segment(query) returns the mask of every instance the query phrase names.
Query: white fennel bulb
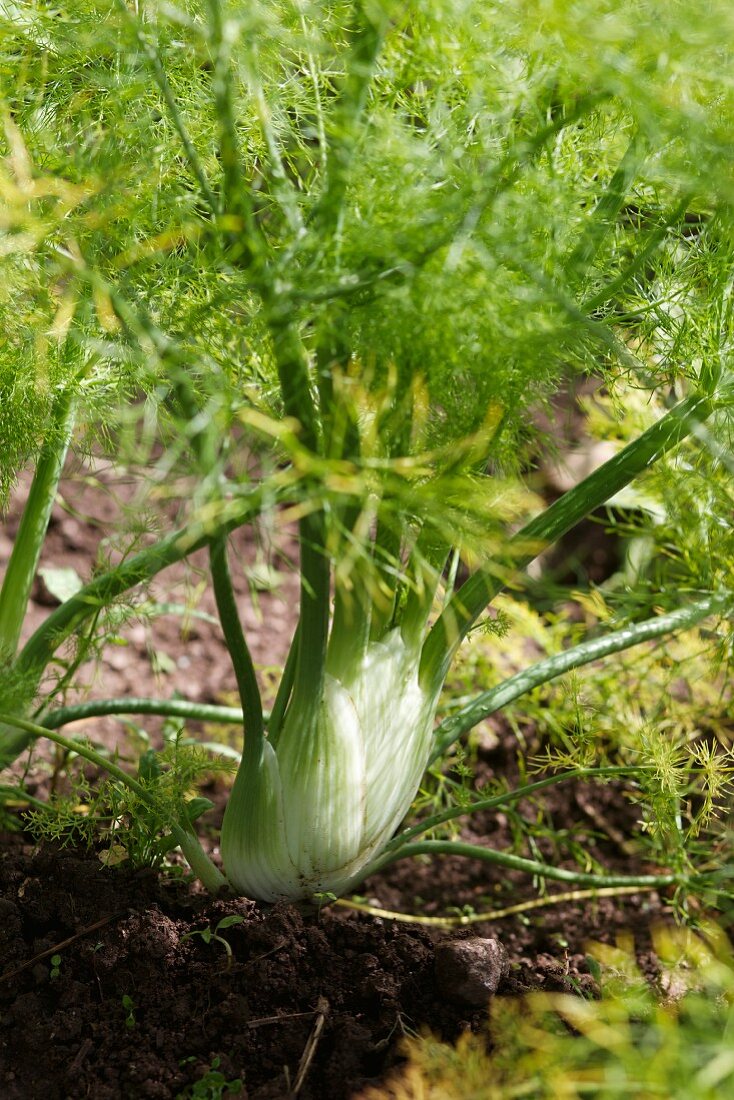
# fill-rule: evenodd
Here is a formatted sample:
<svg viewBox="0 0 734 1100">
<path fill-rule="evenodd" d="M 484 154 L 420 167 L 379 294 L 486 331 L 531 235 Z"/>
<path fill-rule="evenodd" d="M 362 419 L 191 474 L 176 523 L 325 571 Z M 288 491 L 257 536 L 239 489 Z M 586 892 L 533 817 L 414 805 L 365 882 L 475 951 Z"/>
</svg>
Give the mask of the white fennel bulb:
<svg viewBox="0 0 734 1100">
<path fill-rule="evenodd" d="M 222 836 L 222 855 L 227 878 L 239 892 L 266 901 L 307 898 L 322 892 L 342 893 L 360 880 L 365 867 L 390 838 L 407 811 L 418 788 L 430 754 L 436 698 L 422 689 L 418 680 L 419 652 L 407 646 L 396 628 L 380 641 L 370 643 L 358 663 L 339 679 L 327 673 L 316 721 L 309 729 L 300 728 L 298 707 L 291 705 L 275 747 L 266 741 L 257 767 L 241 766 L 225 815 Z"/>
</svg>

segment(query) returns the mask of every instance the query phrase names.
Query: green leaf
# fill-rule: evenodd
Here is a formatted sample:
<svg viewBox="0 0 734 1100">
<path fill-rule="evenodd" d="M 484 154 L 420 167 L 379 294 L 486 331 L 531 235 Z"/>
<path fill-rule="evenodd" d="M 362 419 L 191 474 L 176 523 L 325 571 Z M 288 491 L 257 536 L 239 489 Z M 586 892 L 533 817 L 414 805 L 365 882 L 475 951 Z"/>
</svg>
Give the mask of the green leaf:
<svg viewBox="0 0 734 1100">
<path fill-rule="evenodd" d="M 244 922 L 244 918 L 242 915 L 234 914 L 222 918 L 218 923 L 216 927 L 217 932 Z"/>
<path fill-rule="evenodd" d="M 210 799 L 203 797 L 194 797 L 186 803 L 186 818 L 192 823 L 209 810 L 213 808 L 214 804 Z"/>
</svg>

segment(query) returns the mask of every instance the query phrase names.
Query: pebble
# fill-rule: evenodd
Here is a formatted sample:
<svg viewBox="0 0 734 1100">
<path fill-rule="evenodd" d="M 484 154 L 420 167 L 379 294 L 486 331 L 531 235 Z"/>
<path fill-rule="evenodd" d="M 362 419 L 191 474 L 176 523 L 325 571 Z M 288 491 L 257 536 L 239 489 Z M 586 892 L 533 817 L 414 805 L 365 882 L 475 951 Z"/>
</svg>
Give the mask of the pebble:
<svg viewBox="0 0 734 1100">
<path fill-rule="evenodd" d="M 509 961 L 506 949 L 498 939 L 475 937 L 444 942 L 437 945 L 435 951 L 435 972 L 437 985 L 440 993 L 454 1002 L 475 1007 L 484 1006 L 497 989 L 501 981 L 509 972 Z"/>
</svg>

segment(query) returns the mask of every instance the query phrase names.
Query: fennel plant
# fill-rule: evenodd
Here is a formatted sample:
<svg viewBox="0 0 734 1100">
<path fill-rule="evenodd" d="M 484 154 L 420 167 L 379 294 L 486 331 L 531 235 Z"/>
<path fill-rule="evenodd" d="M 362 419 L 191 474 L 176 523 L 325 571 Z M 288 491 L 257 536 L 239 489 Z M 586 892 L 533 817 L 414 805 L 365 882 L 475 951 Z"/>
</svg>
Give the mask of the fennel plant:
<svg viewBox="0 0 734 1100">
<path fill-rule="evenodd" d="M 568 669 L 730 611 L 728 571 L 715 568 L 679 590 L 647 591 L 629 622 L 519 674 L 435 726 L 439 693 L 459 647 L 503 587 L 546 548 L 690 437 L 686 458 L 730 471 L 732 186 L 725 152 L 732 122 L 732 12 L 723 2 L 705 25 L 683 4 L 545 0 L 509 6 L 456 0 L 232 3 L 190 0 L 177 7 L 149 2 L 4 3 L 2 13 L 4 312 L 9 321 L 2 362 L 0 488 L 7 494 L 19 470 L 32 462 L 34 479 L 0 592 L 0 759 L 7 765 L 42 734 L 93 759 L 153 809 L 156 800 L 143 783 L 57 731 L 75 715 L 126 711 L 243 720 L 244 751 L 224 819 L 221 845 L 226 880 L 236 890 L 266 900 L 344 892 L 392 858 L 448 850 L 448 842 L 419 840 L 420 827 L 394 837 L 430 760 L 492 711 Z M 62 707 L 77 665 L 64 646 L 93 647 L 118 600 L 200 548 L 208 548 L 212 585 L 242 704 L 236 715 L 175 700 L 117 700 Z M 180 503 L 181 523 L 126 553 L 61 604 L 21 646 L 21 631 L 52 505 L 69 443 L 125 458 L 143 486 L 165 484 Z M 529 490 L 533 465 L 552 442 L 533 415 L 569 378 L 587 373 L 613 386 L 622 377 L 661 400 L 665 411 L 604 464 L 544 510 Z M 229 571 L 228 534 L 268 512 L 298 521 L 301 581 L 298 625 L 268 724 Z M 197 873 L 212 890 L 226 882 L 198 845 L 190 815 L 182 810 L 167 826 Z M 589 885 L 618 882 L 456 844 L 453 850 Z M 666 874 L 623 881 L 665 884 L 679 880 Z"/>
</svg>

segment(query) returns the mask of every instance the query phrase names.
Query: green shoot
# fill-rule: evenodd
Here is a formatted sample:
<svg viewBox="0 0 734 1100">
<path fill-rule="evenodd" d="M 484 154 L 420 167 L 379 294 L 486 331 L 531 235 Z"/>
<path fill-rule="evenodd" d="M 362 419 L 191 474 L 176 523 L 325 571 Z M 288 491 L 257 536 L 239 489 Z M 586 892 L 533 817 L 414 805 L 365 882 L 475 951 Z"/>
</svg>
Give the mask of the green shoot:
<svg viewBox="0 0 734 1100">
<path fill-rule="evenodd" d="M 212 1059 L 210 1068 L 195 1082 L 184 1091 L 177 1094 L 176 1100 L 221 1100 L 225 1097 L 234 1097 L 240 1095 L 244 1087 L 242 1079 L 238 1078 L 228 1081 L 219 1068 L 221 1060 L 218 1056 Z"/>
<path fill-rule="evenodd" d="M 125 1013 L 124 1024 L 128 1031 L 134 1030 L 137 1025 L 137 1020 L 135 1014 L 136 1007 L 132 998 L 129 994 L 124 994 L 121 999 L 122 1007 Z"/>
<path fill-rule="evenodd" d="M 230 970 L 233 959 L 233 954 L 231 946 L 226 938 L 220 934 L 224 930 L 237 924 L 242 923 L 244 919 L 241 915 L 233 914 L 220 919 L 213 930 L 210 925 L 203 929 L 187 933 L 182 939 L 188 939 L 199 935 L 205 944 L 210 944 L 213 940 L 222 945 L 226 954 L 226 970 Z"/>
</svg>

